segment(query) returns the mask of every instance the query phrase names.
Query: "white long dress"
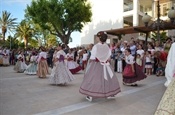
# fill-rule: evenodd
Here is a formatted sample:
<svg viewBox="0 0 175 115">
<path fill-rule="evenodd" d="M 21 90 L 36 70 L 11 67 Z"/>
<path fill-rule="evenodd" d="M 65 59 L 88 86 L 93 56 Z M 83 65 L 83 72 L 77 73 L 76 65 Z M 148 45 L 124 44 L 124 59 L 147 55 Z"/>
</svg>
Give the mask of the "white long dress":
<svg viewBox="0 0 175 115">
<path fill-rule="evenodd" d="M 72 74 L 69 70 L 64 60 L 64 59 L 66 55 L 64 51 L 63 50 L 59 50 L 61 51 L 58 51 L 56 55 L 56 59 L 57 61 L 55 63 L 55 67 L 53 69 L 55 70 L 52 70 L 52 72 L 49 78 L 51 84 L 60 85 L 60 84 L 64 85 L 72 81 L 73 79 L 74 81 L 74 76 Z"/>
<path fill-rule="evenodd" d="M 168 54 L 166 67 L 165 70 L 165 76 L 167 80 L 164 85 L 167 87 L 170 83 L 172 80 L 175 70 L 175 44 L 174 42 L 171 46 L 171 47 Z"/>
<path fill-rule="evenodd" d="M 32 75 L 36 75 L 37 73 L 37 67 L 36 58 L 38 57 L 34 56 L 31 56 L 30 61 L 30 63 L 27 68 L 24 72 L 26 74 Z"/>
<path fill-rule="evenodd" d="M 10 65 L 9 62 L 9 55 L 7 53 L 3 53 L 3 65 Z"/>
<path fill-rule="evenodd" d="M 74 54 L 73 53 L 69 53 L 66 55 L 67 59 L 67 66 L 71 73 L 74 74 L 78 72 L 82 69 L 80 65 L 78 64 L 76 64 L 78 63 L 74 61 Z"/>
<path fill-rule="evenodd" d="M 18 60 L 14 68 L 15 71 L 18 72 L 24 72 L 27 67 L 27 65 L 25 63 L 24 55 L 19 54 L 17 58 Z"/>
</svg>

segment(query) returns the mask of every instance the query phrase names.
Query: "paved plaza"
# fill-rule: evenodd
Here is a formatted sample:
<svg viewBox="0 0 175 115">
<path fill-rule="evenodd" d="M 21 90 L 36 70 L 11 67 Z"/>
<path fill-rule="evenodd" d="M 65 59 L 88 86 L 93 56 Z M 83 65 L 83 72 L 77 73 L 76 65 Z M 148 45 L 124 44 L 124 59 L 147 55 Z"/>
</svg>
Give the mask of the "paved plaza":
<svg viewBox="0 0 175 115">
<path fill-rule="evenodd" d="M 7 67 L 0 67 L 0 115 L 61 115 L 59 114 L 68 115 L 153 115 L 162 96 L 166 88 L 164 87 L 165 77 L 148 76 L 145 80 L 138 82 L 138 87 L 123 86 L 122 81 L 122 75 L 116 72 L 121 88 L 122 92 L 118 94 L 115 99 L 95 99 L 91 102 L 88 102 L 85 98 L 85 96 L 79 93 L 79 88 L 83 78 L 83 71 L 75 75 L 75 80 L 66 86 L 55 86 L 49 84 L 49 79 L 40 79 L 35 75 L 26 75 L 23 73 L 17 73 L 13 71 L 13 66 Z"/>
</svg>

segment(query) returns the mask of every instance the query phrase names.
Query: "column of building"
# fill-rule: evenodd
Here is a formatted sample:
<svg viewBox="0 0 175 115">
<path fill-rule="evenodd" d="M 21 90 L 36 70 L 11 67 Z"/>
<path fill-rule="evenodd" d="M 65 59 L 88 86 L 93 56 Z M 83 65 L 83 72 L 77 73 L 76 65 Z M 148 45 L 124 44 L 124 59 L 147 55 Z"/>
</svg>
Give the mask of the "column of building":
<svg viewBox="0 0 175 115">
<path fill-rule="evenodd" d="M 133 0 L 133 26 L 138 26 L 139 24 L 139 19 L 138 10 L 139 4 L 138 6 L 139 1 L 137 0 Z"/>
</svg>

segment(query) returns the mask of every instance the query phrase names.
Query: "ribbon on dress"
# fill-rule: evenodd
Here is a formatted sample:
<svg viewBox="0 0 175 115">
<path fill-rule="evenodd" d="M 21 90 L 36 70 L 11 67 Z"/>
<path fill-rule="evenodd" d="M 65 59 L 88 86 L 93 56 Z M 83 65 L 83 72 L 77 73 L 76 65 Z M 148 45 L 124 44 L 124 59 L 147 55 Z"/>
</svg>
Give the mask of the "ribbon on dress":
<svg viewBox="0 0 175 115">
<path fill-rule="evenodd" d="M 110 76 L 111 79 L 113 77 L 113 73 L 109 65 L 111 64 L 109 62 L 105 62 L 104 64 L 104 62 L 100 62 L 101 64 L 102 66 L 103 64 L 104 75 L 104 79 L 108 80 L 107 76 L 107 72 L 108 72 Z M 107 71 L 106 73 L 106 69 Z"/>
<path fill-rule="evenodd" d="M 63 61 L 64 63 L 64 56 L 62 55 L 60 55 L 59 60 L 59 62 Z"/>
</svg>

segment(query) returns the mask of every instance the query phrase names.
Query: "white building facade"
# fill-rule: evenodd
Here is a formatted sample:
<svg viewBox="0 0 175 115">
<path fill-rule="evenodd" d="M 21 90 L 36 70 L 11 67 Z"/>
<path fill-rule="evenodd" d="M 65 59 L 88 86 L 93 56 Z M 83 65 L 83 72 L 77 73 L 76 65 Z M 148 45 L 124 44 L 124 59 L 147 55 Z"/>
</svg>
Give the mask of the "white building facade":
<svg viewBox="0 0 175 115">
<path fill-rule="evenodd" d="M 157 0 L 89 0 L 92 6 L 92 14 L 93 12 L 92 18 L 92 22 L 88 23 L 83 29 L 80 35 L 81 39 L 81 45 L 93 43 L 95 43 L 95 41 L 94 37 L 98 31 L 110 30 L 111 29 L 123 28 L 133 26 L 140 26 L 145 24 L 142 22 L 142 18 L 145 12 L 146 12 L 151 16 L 153 20 L 157 18 Z M 160 4 L 160 11 L 161 17 L 159 17 L 163 20 L 167 20 L 168 19 L 167 15 L 168 9 L 170 9 L 173 5 L 175 8 L 175 0 L 159 0 Z M 138 37 L 139 34 L 133 34 L 131 35 L 126 35 L 123 37 L 124 39 L 130 37 Z M 175 36 L 175 30 L 171 30 L 166 32 L 170 35 L 167 36 Z M 116 38 L 115 36 L 111 36 L 111 38 Z"/>
<path fill-rule="evenodd" d="M 92 22 L 88 23 L 83 29 L 81 35 L 81 45 L 92 43 L 94 43 L 94 35 L 99 31 L 105 30 L 118 28 L 122 28 L 123 26 L 123 0 L 89 0 L 92 6 L 92 14 L 93 12 L 92 18 Z"/>
</svg>

